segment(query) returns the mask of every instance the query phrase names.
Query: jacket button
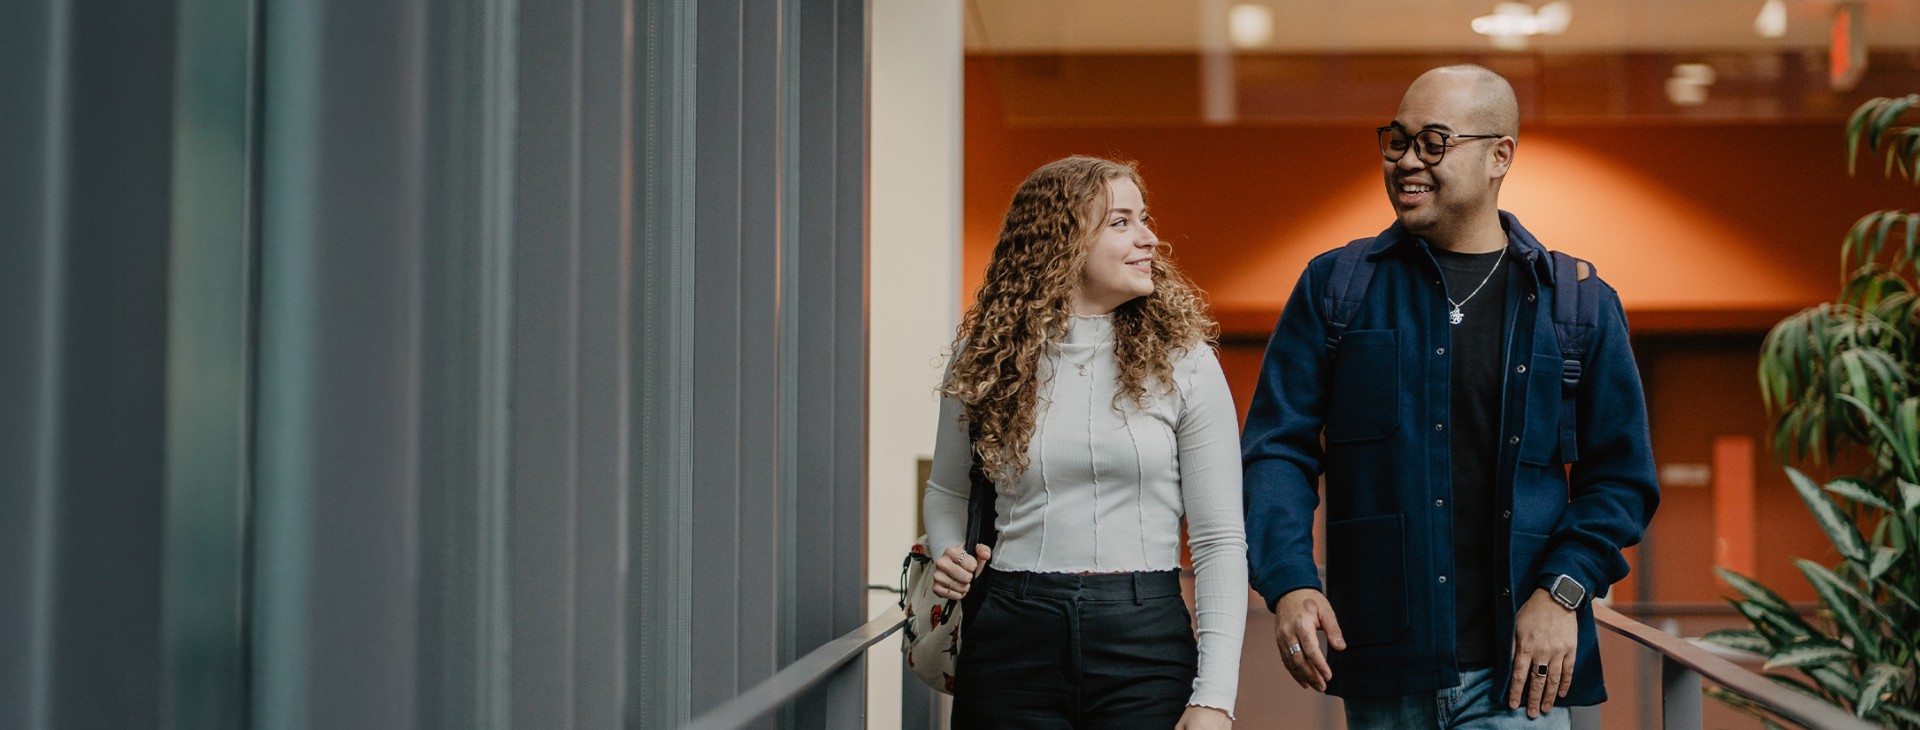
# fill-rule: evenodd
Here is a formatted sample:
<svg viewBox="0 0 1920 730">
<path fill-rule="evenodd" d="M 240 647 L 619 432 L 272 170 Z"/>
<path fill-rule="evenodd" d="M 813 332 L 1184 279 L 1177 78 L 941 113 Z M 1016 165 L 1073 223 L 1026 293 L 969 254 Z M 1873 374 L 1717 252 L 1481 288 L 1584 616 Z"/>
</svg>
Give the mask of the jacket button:
<svg viewBox="0 0 1920 730">
<path fill-rule="evenodd" d="M 1502 519 L 1511 519 L 1511 510 L 1503 510 L 1501 514 Z"/>
<path fill-rule="evenodd" d="M 1435 423 L 1433 428 L 1437 431 L 1441 431 L 1444 430 L 1444 423 Z"/>
<path fill-rule="evenodd" d="M 1520 365 L 1515 368 L 1516 373 L 1520 373 L 1523 374 L 1527 371 L 1527 367 L 1524 365 Z"/>
<path fill-rule="evenodd" d="M 1444 506 L 1444 499 L 1435 499 L 1435 506 L 1437 507 Z"/>
<path fill-rule="evenodd" d="M 1527 302 L 1531 303 L 1536 300 L 1536 294 L 1528 293 L 1525 298 Z"/>
<path fill-rule="evenodd" d="M 1443 584 L 1447 582 L 1447 576 L 1442 575 L 1438 577 L 1438 582 Z"/>
<path fill-rule="evenodd" d="M 1516 445 L 1520 443 L 1520 437 L 1516 435 L 1517 436 L 1511 436 L 1509 440 L 1511 445 L 1512 444 Z"/>
<path fill-rule="evenodd" d="M 1511 596 L 1511 588 L 1502 588 L 1502 596 Z"/>
<path fill-rule="evenodd" d="M 1445 347 L 1440 347 L 1435 349 L 1436 355 L 1444 355 L 1446 351 Z"/>
</svg>

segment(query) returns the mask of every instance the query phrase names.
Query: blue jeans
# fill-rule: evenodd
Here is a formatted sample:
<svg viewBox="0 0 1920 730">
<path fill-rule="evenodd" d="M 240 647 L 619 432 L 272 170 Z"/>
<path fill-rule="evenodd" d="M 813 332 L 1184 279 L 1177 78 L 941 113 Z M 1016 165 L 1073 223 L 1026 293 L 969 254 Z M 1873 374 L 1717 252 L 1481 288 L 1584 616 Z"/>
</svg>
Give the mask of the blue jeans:
<svg viewBox="0 0 1920 730">
<path fill-rule="evenodd" d="M 1506 700 L 1508 686 L 1504 676 L 1496 677 L 1494 667 L 1461 671 L 1461 685 L 1435 692 L 1373 698 L 1346 699 L 1344 705 L 1349 730 L 1451 730 L 1455 729 L 1494 730 L 1522 729 L 1531 730 L 1565 730 L 1570 727 L 1570 712 L 1559 705 L 1534 720 L 1527 717 L 1525 705 L 1516 710 L 1507 709 Z"/>
</svg>

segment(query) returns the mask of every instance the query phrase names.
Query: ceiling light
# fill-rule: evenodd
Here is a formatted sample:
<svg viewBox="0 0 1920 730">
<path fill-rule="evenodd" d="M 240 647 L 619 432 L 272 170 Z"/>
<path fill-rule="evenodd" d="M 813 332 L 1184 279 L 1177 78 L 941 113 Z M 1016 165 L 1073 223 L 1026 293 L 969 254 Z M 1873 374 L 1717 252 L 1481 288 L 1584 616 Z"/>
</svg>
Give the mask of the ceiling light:
<svg viewBox="0 0 1920 730">
<path fill-rule="evenodd" d="M 1786 8 L 1783 0 L 1767 0 L 1754 21 L 1754 27 L 1757 34 L 1764 38 L 1774 39 L 1784 37 L 1787 27 L 1787 19 Z"/>
<path fill-rule="evenodd" d="M 1531 35 L 1538 32 L 1538 25 L 1531 7 L 1523 3 L 1508 2 L 1497 4 L 1492 14 L 1475 18 L 1470 25 L 1476 33 L 1492 36 L 1515 35 Z"/>
<path fill-rule="evenodd" d="M 1569 3 L 1564 0 L 1558 0 L 1543 5 L 1535 11 L 1535 15 L 1540 35 L 1559 35 L 1564 32 L 1570 23 L 1572 11 Z"/>
<path fill-rule="evenodd" d="M 1673 76 L 1698 85 L 1711 85 L 1716 81 L 1717 75 L 1714 69 L 1707 64 L 1695 63 L 1677 64 L 1673 70 Z"/>
<path fill-rule="evenodd" d="M 1503 2 L 1496 5 L 1492 14 L 1472 19 L 1470 26 L 1475 33 L 1488 36 L 1494 47 L 1509 50 L 1520 50 L 1526 47 L 1528 37 L 1534 35 L 1559 35 L 1565 31 L 1571 20 L 1571 6 L 1563 0 L 1557 0 L 1541 6 L 1538 10 L 1523 2 Z"/>
<path fill-rule="evenodd" d="M 1704 103 L 1708 96 L 1708 87 L 1714 83 L 1718 76 L 1713 68 L 1707 64 L 1689 63 L 1676 65 L 1673 69 L 1672 76 L 1665 82 L 1665 92 L 1670 102 L 1679 106 L 1692 106 Z"/>
<path fill-rule="evenodd" d="M 1228 27 L 1232 45 L 1237 48 L 1255 48 L 1265 46 L 1271 41 L 1273 34 L 1274 15 L 1271 8 L 1257 4 L 1243 3 L 1232 6 L 1228 15 Z"/>
</svg>

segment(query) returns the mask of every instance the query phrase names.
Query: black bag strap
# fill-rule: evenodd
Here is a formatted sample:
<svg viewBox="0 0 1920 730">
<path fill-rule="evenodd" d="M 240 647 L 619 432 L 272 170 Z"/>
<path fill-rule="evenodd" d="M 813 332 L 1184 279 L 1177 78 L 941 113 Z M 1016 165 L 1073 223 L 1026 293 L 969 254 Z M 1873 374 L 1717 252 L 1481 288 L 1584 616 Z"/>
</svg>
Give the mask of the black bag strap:
<svg viewBox="0 0 1920 730">
<path fill-rule="evenodd" d="M 1367 255 L 1375 239 L 1363 238 L 1351 241 L 1336 256 L 1334 267 L 1323 300 L 1323 307 L 1326 317 L 1326 331 L 1325 343 L 1329 353 L 1337 352 L 1340 341 L 1362 303 L 1377 265 Z"/>
<path fill-rule="evenodd" d="M 1558 251 L 1553 251 L 1555 285 L 1553 319 L 1556 336 L 1563 359 L 1562 398 L 1559 420 L 1559 437 L 1562 462 L 1578 461 L 1576 403 L 1585 363 L 1598 328 L 1598 313 L 1601 293 L 1598 289 L 1600 282 L 1591 263 L 1573 257 Z"/>
<path fill-rule="evenodd" d="M 970 422 L 969 431 L 972 458 L 969 478 L 971 485 L 968 510 L 968 519 L 964 547 L 965 554 L 974 555 L 976 546 L 983 544 L 991 548 L 997 541 L 995 501 L 996 494 L 993 483 L 984 473 L 982 457 L 979 448 L 979 426 Z"/>
</svg>

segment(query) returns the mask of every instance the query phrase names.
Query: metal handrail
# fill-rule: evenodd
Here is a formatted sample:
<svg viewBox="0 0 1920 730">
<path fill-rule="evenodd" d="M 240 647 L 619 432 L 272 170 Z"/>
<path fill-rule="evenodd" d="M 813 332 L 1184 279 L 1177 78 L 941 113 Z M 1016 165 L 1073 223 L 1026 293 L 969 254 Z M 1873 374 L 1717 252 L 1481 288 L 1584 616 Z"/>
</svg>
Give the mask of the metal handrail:
<svg viewBox="0 0 1920 730">
<path fill-rule="evenodd" d="M 746 692 L 695 719 L 686 727 L 690 730 L 737 730 L 775 712 L 825 680 L 844 665 L 863 658 L 865 651 L 898 630 L 906 620 L 901 608 L 892 608 L 860 627 L 826 643 L 796 660 Z"/>
<path fill-rule="evenodd" d="M 1700 727 L 1700 707 L 1699 680 L 1703 677 L 1740 696 L 1753 701 L 1784 718 L 1809 728 L 1840 730 L 1874 730 L 1876 726 L 1842 709 L 1782 687 L 1753 672 L 1688 641 L 1638 622 L 1601 603 L 1594 603 L 1594 616 L 1601 625 L 1662 655 L 1667 727 Z M 1685 717 L 1675 718 L 1676 710 Z"/>
</svg>

